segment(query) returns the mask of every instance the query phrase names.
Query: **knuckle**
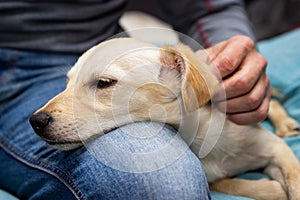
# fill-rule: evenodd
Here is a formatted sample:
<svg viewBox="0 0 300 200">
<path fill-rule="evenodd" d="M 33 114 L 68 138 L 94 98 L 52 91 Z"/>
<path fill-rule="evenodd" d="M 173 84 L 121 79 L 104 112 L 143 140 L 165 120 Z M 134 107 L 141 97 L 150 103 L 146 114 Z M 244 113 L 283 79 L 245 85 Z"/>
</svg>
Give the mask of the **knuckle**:
<svg viewBox="0 0 300 200">
<path fill-rule="evenodd" d="M 270 86 L 270 80 L 269 76 L 265 75 L 265 80 L 268 86 L 269 84 Z"/>
<path fill-rule="evenodd" d="M 234 88 L 235 86 L 235 91 L 236 89 L 239 93 L 243 94 L 247 93 L 250 89 L 250 81 L 248 79 L 244 78 L 239 78 L 236 82 Z"/>
<path fill-rule="evenodd" d="M 255 43 L 254 42 L 251 38 L 246 36 L 242 36 L 243 38 L 243 39 L 245 46 L 249 48 L 249 49 L 253 49 L 255 47 Z"/>
<path fill-rule="evenodd" d="M 255 47 L 255 43 L 254 42 L 250 37 L 243 35 L 240 35 L 233 37 L 233 41 L 234 40 L 245 46 L 248 49 L 253 49 Z"/>
<path fill-rule="evenodd" d="M 223 57 L 221 62 L 219 64 L 219 69 L 223 72 L 227 73 L 231 73 L 234 69 L 235 68 L 234 63 L 232 59 L 230 57 L 226 56 L 227 57 Z"/>
<path fill-rule="evenodd" d="M 258 63 L 258 65 L 262 67 L 264 70 L 266 68 L 268 63 L 266 58 L 265 57 L 258 53 L 257 59 Z"/>
<path fill-rule="evenodd" d="M 259 110 L 258 108 L 256 113 L 257 113 L 256 117 L 257 115 L 257 119 L 258 121 L 262 121 L 266 119 L 268 112 L 268 107 L 270 106 L 266 105 L 268 106 L 263 106 L 259 107 Z"/>
<path fill-rule="evenodd" d="M 261 98 L 259 96 L 255 95 L 250 95 L 247 100 L 247 101 L 246 105 L 247 103 L 248 108 L 253 109 L 259 108 L 258 107 L 261 103 Z"/>
<path fill-rule="evenodd" d="M 253 40 L 249 37 L 244 36 L 244 41 L 246 46 L 252 49 L 255 47 L 255 44 Z"/>
<path fill-rule="evenodd" d="M 265 112 L 260 112 L 257 114 L 257 118 L 258 122 L 265 120 L 267 117 L 267 113 Z"/>
<path fill-rule="evenodd" d="M 270 90 L 270 79 L 267 75 L 265 78 L 265 86 L 266 90 Z"/>
<path fill-rule="evenodd" d="M 267 59 L 263 56 L 260 54 L 259 55 L 261 56 L 261 60 L 262 64 L 264 67 L 265 69 L 267 67 L 268 63 Z"/>
</svg>

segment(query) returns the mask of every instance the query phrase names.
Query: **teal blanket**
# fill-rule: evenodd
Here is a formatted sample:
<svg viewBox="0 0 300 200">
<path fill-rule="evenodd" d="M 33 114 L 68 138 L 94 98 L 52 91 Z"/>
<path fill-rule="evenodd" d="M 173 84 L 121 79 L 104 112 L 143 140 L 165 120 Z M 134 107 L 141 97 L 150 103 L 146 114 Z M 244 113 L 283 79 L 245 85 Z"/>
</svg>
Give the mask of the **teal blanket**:
<svg viewBox="0 0 300 200">
<path fill-rule="evenodd" d="M 293 31 L 271 39 L 264 41 L 258 42 L 258 48 L 262 55 L 266 57 L 268 61 L 267 73 L 270 78 L 272 87 L 277 88 L 284 97 L 280 100 L 282 104 L 289 114 L 293 117 L 300 123 L 300 29 L 298 29 Z M 300 136 L 296 136 L 294 137 L 286 138 L 285 140 L 292 149 L 298 158 L 300 160 Z M 212 192 L 212 200 L 243 200 L 249 198 L 238 197 L 215 192 Z M 258 179 L 266 176 L 265 175 L 258 173 L 249 173 L 239 176 L 251 179 Z M 272 131 L 275 131 L 269 121 L 265 121 L 261 123 L 267 128 Z"/>
</svg>

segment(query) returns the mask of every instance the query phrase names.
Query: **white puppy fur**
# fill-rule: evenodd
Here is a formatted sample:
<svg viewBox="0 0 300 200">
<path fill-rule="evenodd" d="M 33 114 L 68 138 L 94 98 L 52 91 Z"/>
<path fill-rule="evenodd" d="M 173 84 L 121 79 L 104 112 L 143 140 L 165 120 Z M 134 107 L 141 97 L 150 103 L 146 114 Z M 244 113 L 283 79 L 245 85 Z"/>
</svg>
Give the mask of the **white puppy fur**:
<svg viewBox="0 0 300 200">
<path fill-rule="evenodd" d="M 201 115 L 194 139 L 191 143 L 191 148 L 201 160 L 211 189 L 236 195 L 241 195 L 259 199 L 300 199 L 300 171 L 299 162 L 287 145 L 280 138 L 258 125 L 240 126 L 226 120 L 226 116 L 210 103 L 210 97 L 218 85 L 218 81 L 208 69 L 205 64 L 198 60 L 190 49 L 183 45 L 158 47 L 129 38 L 122 38 L 106 41 L 92 48 L 82 55 L 73 68 L 69 71 L 67 88 L 35 113 L 34 117 L 44 112 L 51 117 L 47 125 L 39 135 L 48 143 L 58 148 L 67 149 L 75 148 L 90 140 L 100 136 L 117 127 L 136 121 L 150 120 L 168 123 L 179 129 L 183 122 L 185 117 L 193 116 L 194 112 Z M 253 181 L 228 178 L 241 173 L 259 168 L 263 168 L 274 180 L 259 180 Z M 213 146 L 204 155 L 201 149 L 204 140 L 208 140 Z M 222 125 L 222 133 L 213 129 Z M 182 131 L 183 137 L 192 133 Z M 216 117 L 212 122 L 212 115 Z"/>
</svg>

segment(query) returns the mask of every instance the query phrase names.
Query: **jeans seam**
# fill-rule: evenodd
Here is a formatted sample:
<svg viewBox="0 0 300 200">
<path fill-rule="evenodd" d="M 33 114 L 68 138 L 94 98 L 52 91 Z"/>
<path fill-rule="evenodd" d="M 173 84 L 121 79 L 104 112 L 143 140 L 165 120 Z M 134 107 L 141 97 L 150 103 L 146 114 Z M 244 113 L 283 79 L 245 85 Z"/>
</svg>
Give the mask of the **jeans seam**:
<svg viewBox="0 0 300 200">
<path fill-rule="evenodd" d="M 87 199 L 82 191 L 81 191 L 76 183 L 69 173 L 68 173 L 61 169 L 42 160 L 39 160 L 30 155 L 24 153 L 16 147 L 8 142 L 4 137 L 0 135 L 0 146 L 3 150 L 16 159 L 26 165 L 40 170 L 44 172 L 52 175 L 55 177 L 65 185 L 73 194 L 76 198 L 77 199 L 82 199 L 86 200 Z"/>
</svg>

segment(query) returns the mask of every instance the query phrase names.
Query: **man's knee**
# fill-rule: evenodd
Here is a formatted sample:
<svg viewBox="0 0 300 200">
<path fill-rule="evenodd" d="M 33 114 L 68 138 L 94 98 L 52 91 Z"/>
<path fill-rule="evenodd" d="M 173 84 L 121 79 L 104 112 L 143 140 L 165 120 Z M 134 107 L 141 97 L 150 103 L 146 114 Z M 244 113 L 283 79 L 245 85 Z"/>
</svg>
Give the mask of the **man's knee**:
<svg viewBox="0 0 300 200">
<path fill-rule="evenodd" d="M 106 197 L 116 195 L 123 198 L 128 197 L 136 199 L 209 199 L 209 192 L 207 183 L 203 169 L 199 160 L 180 137 L 173 128 L 159 123 L 147 123 L 136 123 L 122 127 L 97 140 L 86 146 L 88 150 L 94 157 L 97 162 L 105 164 L 107 170 L 109 170 L 112 176 L 106 181 L 107 185 L 102 187 Z"/>
<path fill-rule="evenodd" d="M 39 195 L 55 194 L 56 186 L 63 185 L 61 194 L 73 195 L 85 199 L 208 199 L 209 193 L 204 172 L 198 159 L 179 136 L 171 127 L 156 123 L 135 123 L 115 130 L 72 152 L 65 153 L 64 160 L 55 164 L 65 175 L 55 175 L 60 178 L 50 177 L 52 181 L 42 180 L 50 184 L 46 187 L 41 187 L 39 191 L 45 191 Z"/>
</svg>

